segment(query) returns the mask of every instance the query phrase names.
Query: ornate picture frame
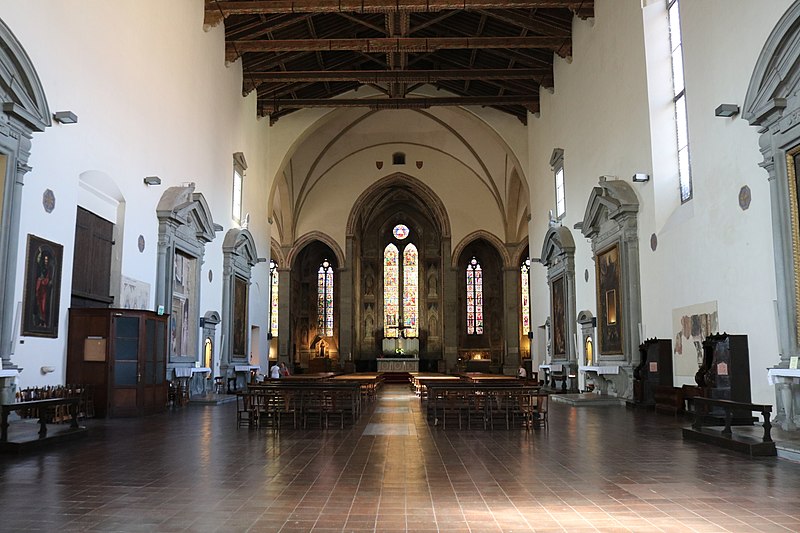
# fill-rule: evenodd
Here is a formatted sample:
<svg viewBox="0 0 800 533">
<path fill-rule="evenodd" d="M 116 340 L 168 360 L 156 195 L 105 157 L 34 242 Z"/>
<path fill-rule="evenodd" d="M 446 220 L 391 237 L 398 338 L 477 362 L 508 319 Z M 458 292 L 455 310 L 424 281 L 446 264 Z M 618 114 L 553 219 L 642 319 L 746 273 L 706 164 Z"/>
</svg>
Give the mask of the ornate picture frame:
<svg viewBox="0 0 800 533">
<path fill-rule="evenodd" d="M 565 276 L 561 275 L 551 281 L 551 300 L 552 322 L 552 354 L 554 359 L 562 359 L 566 357 L 567 352 L 566 312 L 567 308 L 566 303 Z"/>
<path fill-rule="evenodd" d="M 28 233 L 27 244 L 25 281 L 23 297 L 23 314 L 21 324 L 21 335 L 38 337 L 57 338 L 60 308 L 61 272 L 62 268 L 63 246 Z"/>
<path fill-rule="evenodd" d="M 603 355 L 617 355 L 623 353 L 623 316 L 625 311 L 622 306 L 623 302 L 620 280 L 620 263 L 619 244 L 615 243 L 597 254 L 596 261 L 598 327 L 599 353 Z"/>
</svg>

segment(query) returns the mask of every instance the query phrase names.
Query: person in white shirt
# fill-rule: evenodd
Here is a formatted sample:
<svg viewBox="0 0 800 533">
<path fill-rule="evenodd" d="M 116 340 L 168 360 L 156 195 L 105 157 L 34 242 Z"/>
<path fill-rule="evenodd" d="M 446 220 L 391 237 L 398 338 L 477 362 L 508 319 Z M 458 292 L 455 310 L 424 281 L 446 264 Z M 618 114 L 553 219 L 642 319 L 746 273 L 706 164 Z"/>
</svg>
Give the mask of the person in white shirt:
<svg viewBox="0 0 800 533">
<path fill-rule="evenodd" d="M 527 377 L 527 373 L 525 368 L 523 367 L 525 366 L 520 365 L 518 371 L 518 378 L 522 379 L 526 379 Z"/>
<path fill-rule="evenodd" d="M 270 372 L 270 377 L 273 379 L 279 379 L 281 376 L 281 369 L 277 362 L 276 364 L 271 367 Z"/>
</svg>

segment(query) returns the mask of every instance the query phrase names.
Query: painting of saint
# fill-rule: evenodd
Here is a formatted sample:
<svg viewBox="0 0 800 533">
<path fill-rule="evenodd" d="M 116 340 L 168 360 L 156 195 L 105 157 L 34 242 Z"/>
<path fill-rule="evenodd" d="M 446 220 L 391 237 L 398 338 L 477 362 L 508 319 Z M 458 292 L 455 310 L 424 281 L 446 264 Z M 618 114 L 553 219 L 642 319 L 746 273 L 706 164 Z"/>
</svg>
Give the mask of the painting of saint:
<svg viewBox="0 0 800 533">
<path fill-rule="evenodd" d="M 247 281 L 239 277 L 234 277 L 234 301 L 233 305 L 234 309 L 233 314 L 233 355 L 239 357 L 244 357 L 246 353 L 246 343 L 248 322 L 247 309 L 248 302 L 247 291 Z"/>
<path fill-rule="evenodd" d="M 64 248 L 60 245 L 32 235 L 28 235 L 28 242 L 26 264 L 26 280 L 24 298 L 24 314 L 22 324 L 22 335 L 56 338 L 58 334 L 59 302 L 61 275 L 61 262 Z"/>
<path fill-rule="evenodd" d="M 551 291 L 552 331 L 552 353 L 554 359 L 563 359 L 566 355 L 566 298 L 564 278 L 563 275 L 551 281 Z"/>
<path fill-rule="evenodd" d="M 622 341 L 622 323 L 624 311 L 622 307 L 620 280 L 619 247 L 615 243 L 613 246 L 597 254 L 596 261 L 597 277 L 597 294 L 599 341 L 599 350 L 602 355 L 623 354 Z"/>
</svg>

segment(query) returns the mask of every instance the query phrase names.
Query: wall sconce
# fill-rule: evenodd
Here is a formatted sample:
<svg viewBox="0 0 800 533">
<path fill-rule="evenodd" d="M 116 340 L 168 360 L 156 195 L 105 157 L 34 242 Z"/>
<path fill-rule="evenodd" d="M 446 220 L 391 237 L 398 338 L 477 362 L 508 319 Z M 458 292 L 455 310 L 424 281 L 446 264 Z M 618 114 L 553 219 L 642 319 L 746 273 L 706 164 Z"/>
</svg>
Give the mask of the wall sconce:
<svg viewBox="0 0 800 533">
<path fill-rule="evenodd" d="M 715 110 L 715 116 L 719 117 L 723 117 L 727 118 L 732 117 L 738 114 L 740 110 L 738 105 L 734 104 L 720 104 Z"/>
<path fill-rule="evenodd" d="M 69 111 L 60 111 L 54 113 L 53 118 L 58 122 L 62 124 L 73 124 L 78 122 L 78 117 L 73 112 Z"/>
<path fill-rule="evenodd" d="M 161 178 L 157 176 L 148 176 L 143 179 L 144 184 L 151 186 L 161 185 Z"/>
<path fill-rule="evenodd" d="M 635 173 L 631 178 L 633 182 L 642 183 L 648 182 L 650 178 L 649 174 L 643 173 Z"/>
</svg>

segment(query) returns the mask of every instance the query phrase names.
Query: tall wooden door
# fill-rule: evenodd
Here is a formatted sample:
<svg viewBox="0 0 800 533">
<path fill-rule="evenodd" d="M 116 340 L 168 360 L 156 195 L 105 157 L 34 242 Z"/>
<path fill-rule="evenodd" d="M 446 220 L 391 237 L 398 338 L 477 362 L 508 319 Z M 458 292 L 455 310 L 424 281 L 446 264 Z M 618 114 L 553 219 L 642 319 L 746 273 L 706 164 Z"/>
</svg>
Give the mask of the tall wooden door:
<svg viewBox="0 0 800 533">
<path fill-rule="evenodd" d="M 141 378 L 140 355 L 142 351 L 140 345 L 144 338 L 141 334 L 142 322 L 141 316 L 118 313 L 114 316 L 112 328 L 114 346 L 112 352 L 113 357 L 111 375 L 111 385 L 110 410 L 113 416 L 139 416 L 143 410 L 143 400 L 139 392 L 141 387 Z"/>
<path fill-rule="evenodd" d="M 71 308 L 98 307 L 110 307 L 113 302 L 110 292 L 110 281 L 113 240 L 113 224 L 89 211 L 79 207 L 77 211 L 75 236 Z"/>
<path fill-rule="evenodd" d="M 143 403 L 142 407 L 144 415 L 151 414 L 155 412 L 162 411 L 167 400 L 166 395 L 167 390 L 164 385 L 166 362 L 166 330 L 164 318 L 147 317 L 144 322 L 144 346 L 142 351 L 140 364 L 143 369 L 143 375 L 140 381 L 140 395 Z"/>
</svg>

